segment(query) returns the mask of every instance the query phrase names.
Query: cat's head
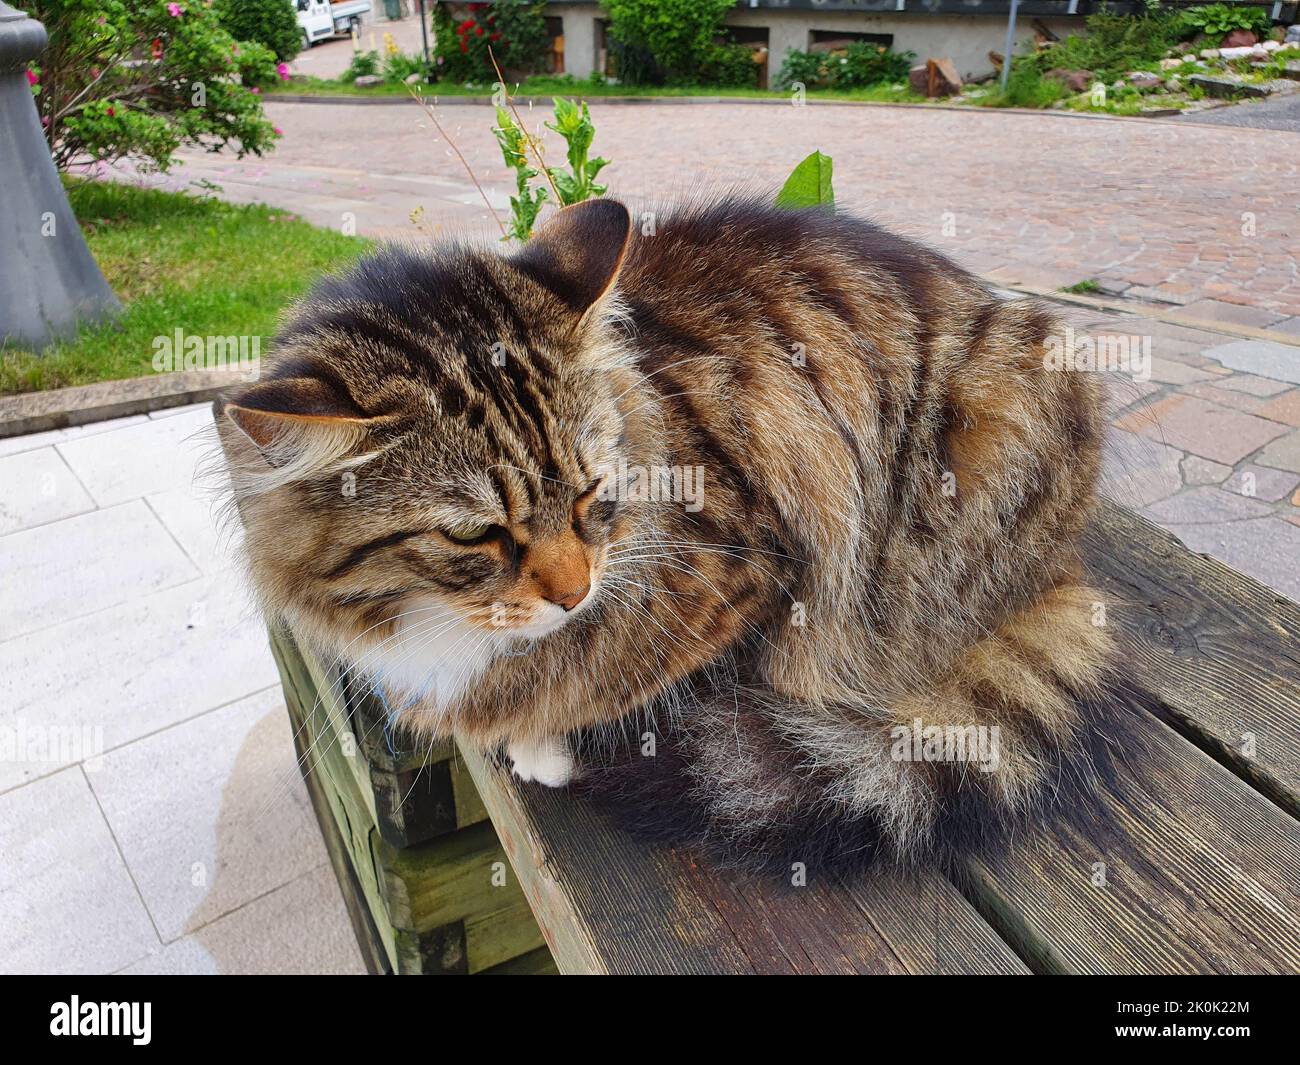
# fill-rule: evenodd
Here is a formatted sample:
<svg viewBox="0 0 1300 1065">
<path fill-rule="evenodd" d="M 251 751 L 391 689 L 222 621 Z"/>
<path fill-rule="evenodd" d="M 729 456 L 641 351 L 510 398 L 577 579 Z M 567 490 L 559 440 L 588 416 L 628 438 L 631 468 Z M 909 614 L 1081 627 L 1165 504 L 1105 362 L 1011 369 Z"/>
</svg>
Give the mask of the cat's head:
<svg viewBox="0 0 1300 1065">
<path fill-rule="evenodd" d="M 407 634 L 444 627 L 494 640 L 545 636 L 596 601 L 608 549 L 631 528 L 628 511 L 603 488 L 639 430 L 627 392 L 634 382 L 608 318 L 618 312 L 614 286 L 631 234 L 628 211 L 615 201 L 598 200 L 565 209 L 513 257 L 461 246 L 430 252 L 389 249 L 363 259 L 349 274 L 327 281 L 296 307 L 277 340 L 262 379 L 231 397 L 218 421 L 245 527 L 251 573 L 267 608 L 329 645 L 354 657 L 390 636 L 398 616 Z"/>
</svg>

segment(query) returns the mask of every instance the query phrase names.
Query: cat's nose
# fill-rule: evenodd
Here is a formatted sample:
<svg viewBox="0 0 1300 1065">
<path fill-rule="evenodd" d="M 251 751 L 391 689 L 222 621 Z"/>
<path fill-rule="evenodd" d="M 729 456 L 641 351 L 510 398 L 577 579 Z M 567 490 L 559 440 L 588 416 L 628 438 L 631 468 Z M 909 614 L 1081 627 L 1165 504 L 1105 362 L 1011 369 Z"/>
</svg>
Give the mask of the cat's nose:
<svg viewBox="0 0 1300 1065">
<path fill-rule="evenodd" d="M 551 602 L 561 606 L 566 612 L 572 610 L 582 602 L 588 594 L 590 589 L 590 583 L 588 579 L 578 587 L 566 592 L 560 593 L 552 591 L 545 593 L 545 597 Z"/>
</svg>

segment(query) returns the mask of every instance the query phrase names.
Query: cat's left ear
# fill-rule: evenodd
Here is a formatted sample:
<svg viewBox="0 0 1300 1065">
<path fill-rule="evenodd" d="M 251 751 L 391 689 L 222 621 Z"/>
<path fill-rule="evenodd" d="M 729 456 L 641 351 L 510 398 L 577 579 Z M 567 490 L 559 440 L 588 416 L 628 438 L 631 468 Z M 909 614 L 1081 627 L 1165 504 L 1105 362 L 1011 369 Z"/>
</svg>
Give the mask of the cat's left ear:
<svg viewBox="0 0 1300 1065">
<path fill-rule="evenodd" d="M 614 286 L 628 248 L 631 232 L 631 218 L 626 206 L 614 200 L 598 198 L 564 208 L 554 215 L 511 261 L 514 266 L 552 291 L 577 314 L 584 318 Z"/>
</svg>

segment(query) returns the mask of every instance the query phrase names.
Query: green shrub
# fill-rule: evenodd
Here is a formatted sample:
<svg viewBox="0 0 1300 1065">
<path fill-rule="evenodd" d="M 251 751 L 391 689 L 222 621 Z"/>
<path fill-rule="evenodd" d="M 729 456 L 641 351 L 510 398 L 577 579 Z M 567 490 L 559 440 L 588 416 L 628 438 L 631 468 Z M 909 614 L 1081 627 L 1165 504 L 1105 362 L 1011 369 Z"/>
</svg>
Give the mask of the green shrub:
<svg viewBox="0 0 1300 1065">
<path fill-rule="evenodd" d="M 380 71 L 380 59 L 378 51 L 358 51 L 354 52 L 349 65 L 339 77 L 339 81 L 345 84 L 351 84 L 357 77 L 378 75 Z"/>
<path fill-rule="evenodd" d="M 1185 24 L 1203 33 L 1217 45 L 1228 34 L 1236 29 L 1250 30 L 1262 38 L 1270 29 L 1272 21 L 1267 10 L 1261 7 L 1247 7 L 1235 4 L 1216 3 L 1189 9 L 1182 14 Z"/>
<path fill-rule="evenodd" d="M 653 68 L 647 70 L 642 63 L 616 70 L 621 81 L 630 84 L 654 83 L 660 80 L 672 84 L 700 83 L 709 73 L 734 76 L 740 67 L 734 58 L 722 59 L 718 54 L 726 14 L 734 7 L 734 0 L 602 0 L 602 5 L 609 17 L 608 35 L 624 49 L 645 53 L 653 60 Z"/>
<path fill-rule="evenodd" d="M 698 79 L 702 84 L 732 88 L 756 88 L 758 83 L 758 67 L 754 60 L 754 52 L 745 44 L 733 43 L 715 45 L 701 59 L 701 64 L 698 70 Z"/>
<path fill-rule="evenodd" d="M 1111 82 L 1136 69 L 1151 68 L 1186 34 L 1186 26 L 1180 13 L 1157 12 L 1140 16 L 1123 16 L 1100 12 L 1087 17 L 1084 23 L 1089 33 L 1085 36 L 1070 36 L 1034 53 L 1013 59 L 1013 71 L 1023 65 L 1031 66 L 1040 73 L 1053 69 L 1088 70 L 1096 74 L 1101 81 Z"/>
<path fill-rule="evenodd" d="M 257 87 L 277 78 L 275 54 L 259 43 L 235 41 L 219 22 L 215 13 L 198 0 L 23 0 L 22 9 L 44 24 L 50 42 L 28 74 L 54 161 L 62 169 L 81 154 L 108 161 L 130 156 L 147 169 L 167 169 L 181 145 L 205 146 L 237 145 L 238 154 L 260 154 L 273 146 L 277 132 L 264 115 Z"/>
<path fill-rule="evenodd" d="M 473 3 L 468 5 L 467 17 L 459 21 L 453 20 L 445 5 L 435 4 L 432 17 L 434 66 L 439 78 L 457 82 L 491 83 L 498 79 L 488 49 L 504 72 L 532 71 L 538 67 L 545 52 L 547 42 L 543 0 L 496 0 L 495 4 Z"/>
<path fill-rule="evenodd" d="M 1071 95 L 1069 89 L 1059 81 L 1045 78 L 1032 64 L 1015 63 L 1010 74 L 1005 91 L 987 98 L 983 102 L 985 106 L 1004 107 L 1045 108 Z"/>
<path fill-rule="evenodd" d="M 387 54 L 383 60 L 382 75 L 387 82 L 396 83 L 403 83 L 411 74 L 419 74 L 422 78 L 427 75 L 429 69 L 421 55 L 408 55 L 398 51 Z"/>
<path fill-rule="evenodd" d="M 298 55 L 302 45 L 302 31 L 297 21 L 294 4 L 287 0 L 215 0 L 212 6 L 221 25 L 238 41 L 256 42 L 265 46 L 281 61 L 286 62 Z"/>
<path fill-rule="evenodd" d="M 789 88 L 797 82 L 809 87 L 848 90 L 907 80 L 909 68 L 915 60 L 914 53 L 893 51 L 883 46 L 855 40 L 849 44 L 843 54 L 788 51 L 776 80 L 777 87 Z"/>
</svg>

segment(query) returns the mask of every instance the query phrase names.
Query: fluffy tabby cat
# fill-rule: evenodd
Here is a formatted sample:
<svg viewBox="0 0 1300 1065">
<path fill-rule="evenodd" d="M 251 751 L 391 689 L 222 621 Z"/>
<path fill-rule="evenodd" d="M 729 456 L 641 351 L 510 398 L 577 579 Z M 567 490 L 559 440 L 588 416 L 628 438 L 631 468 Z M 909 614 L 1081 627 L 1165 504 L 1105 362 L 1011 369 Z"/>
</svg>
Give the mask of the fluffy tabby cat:
<svg viewBox="0 0 1300 1065">
<path fill-rule="evenodd" d="M 321 286 L 294 311 L 259 382 L 232 397 L 220 419 L 255 584 L 269 614 L 374 680 L 409 727 L 504 750 L 521 778 L 559 787 L 575 776 L 574 735 L 583 735 L 605 783 L 677 771 L 678 783 L 631 794 L 680 798 L 683 824 L 738 854 L 800 853 L 814 836 L 832 852 L 907 858 L 973 842 L 1035 809 L 1087 766 L 1085 707 L 1105 675 L 1108 640 L 1092 616 L 1099 594 L 1081 584 L 1075 541 L 1093 502 L 1101 442 L 1098 389 L 1087 375 L 1044 369 L 1044 343 L 1058 327 L 1050 311 L 1030 301 L 1003 301 L 941 255 L 842 214 L 782 210 L 732 196 L 659 215 L 652 235 L 634 234 L 628 210 L 608 198 L 565 209 L 515 254 L 465 246 L 381 251 Z M 929 757 L 899 745 L 929 729 L 972 729 L 994 736 L 992 763 Z M 666 499 L 637 474 L 702 470 L 699 500 Z M 662 733 L 655 759 L 634 748 L 610 770 L 616 736 Z"/>
</svg>

